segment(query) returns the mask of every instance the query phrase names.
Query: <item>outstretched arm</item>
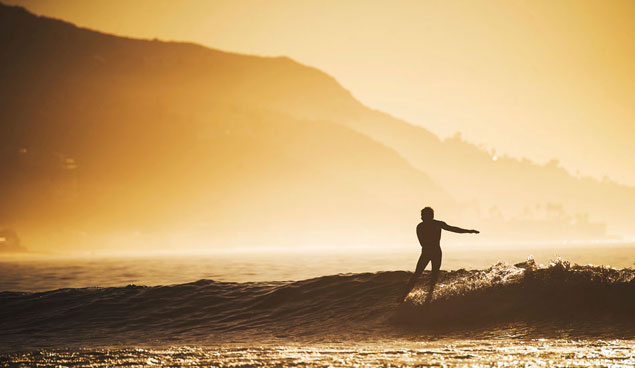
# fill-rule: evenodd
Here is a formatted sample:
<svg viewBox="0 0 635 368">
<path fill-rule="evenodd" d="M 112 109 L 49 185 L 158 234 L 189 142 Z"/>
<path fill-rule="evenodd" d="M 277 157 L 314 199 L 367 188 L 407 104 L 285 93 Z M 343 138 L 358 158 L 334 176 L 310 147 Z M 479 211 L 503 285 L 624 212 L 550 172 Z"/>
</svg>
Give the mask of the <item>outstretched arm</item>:
<svg viewBox="0 0 635 368">
<path fill-rule="evenodd" d="M 447 223 L 443 222 L 442 225 L 442 229 L 453 232 L 458 233 L 471 233 L 478 234 L 479 232 L 480 231 L 471 229 L 473 230 L 464 229 L 462 228 L 449 225 Z"/>
</svg>

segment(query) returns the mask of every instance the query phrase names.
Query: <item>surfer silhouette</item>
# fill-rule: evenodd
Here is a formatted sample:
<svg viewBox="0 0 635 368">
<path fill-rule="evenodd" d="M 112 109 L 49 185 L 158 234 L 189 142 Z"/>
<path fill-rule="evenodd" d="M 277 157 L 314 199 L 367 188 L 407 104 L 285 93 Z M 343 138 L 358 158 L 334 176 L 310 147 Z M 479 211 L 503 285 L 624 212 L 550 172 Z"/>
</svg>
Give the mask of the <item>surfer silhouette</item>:
<svg viewBox="0 0 635 368">
<path fill-rule="evenodd" d="M 442 259 L 442 253 L 440 245 L 441 231 L 445 230 L 457 233 L 470 233 L 479 234 L 478 230 L 469 230 L 449 225 L 442 221 L 434 220 L 434 210 L 430 207 L 426 207 L 420 211 L 422 222 L 417 225 L 416 231 L 418 239 L 422 248 L 422 251 L 416 266 L 416 270 L 407 284 L 406 289 L 399 301 L 403 301 L 414 287 L 416 280 L 422 273 L 430 261 L 432 264 L 432 270 L 428 294 L 426 299 L 427 303 L 431 300 L 435 285 L 437 281 Z"/>
</svg>

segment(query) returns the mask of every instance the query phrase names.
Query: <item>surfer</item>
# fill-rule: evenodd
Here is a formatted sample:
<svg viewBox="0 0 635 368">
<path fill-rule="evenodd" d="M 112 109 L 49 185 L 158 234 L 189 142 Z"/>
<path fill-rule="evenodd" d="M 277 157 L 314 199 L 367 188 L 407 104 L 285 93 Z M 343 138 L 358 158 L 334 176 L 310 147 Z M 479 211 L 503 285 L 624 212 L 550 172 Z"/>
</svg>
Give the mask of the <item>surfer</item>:
<svg viewBox="0 0 635 368">
<path fill-rule="evenodd" d="M 432 270 L 428 294 L 426 300 L 430 302 L 438 276 L 441 264 L 442 256 L 442 252 L 440 246 L 441 230 L 445 230 L 457 233 L 470 233 L 479 234 L 478 230 L 469 230 L 449 225 L 442 221 L 434 220 L 434 210 L 430 207 L 426 207 L 420 211 L 422 222 L 417 225 L 416 231 L 418 239 L 422 248 L 422 251 L 416 266 L 416 270 L 407 284 L 406 289 L 399 301 L 403 301 L 414 287 L 416 280 L 422 273 L 425 268 L 430 261 L 432 262 Z"/>
</svg>

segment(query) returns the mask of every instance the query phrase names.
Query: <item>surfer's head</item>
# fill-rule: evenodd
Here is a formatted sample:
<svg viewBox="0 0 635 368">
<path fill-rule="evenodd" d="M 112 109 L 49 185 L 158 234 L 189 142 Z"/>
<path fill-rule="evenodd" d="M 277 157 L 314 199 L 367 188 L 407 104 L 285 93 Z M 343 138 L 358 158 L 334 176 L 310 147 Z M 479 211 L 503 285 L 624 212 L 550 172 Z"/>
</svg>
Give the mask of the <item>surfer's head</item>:
<svg viewBox="0 0 635 368">
<path fill-rule="evenodd" d="M 424 220 L 432 220 L 434 217 L 434 210 L 430 207 L 426 207 L 421 210 L 421 219 Z"/>
</svg>

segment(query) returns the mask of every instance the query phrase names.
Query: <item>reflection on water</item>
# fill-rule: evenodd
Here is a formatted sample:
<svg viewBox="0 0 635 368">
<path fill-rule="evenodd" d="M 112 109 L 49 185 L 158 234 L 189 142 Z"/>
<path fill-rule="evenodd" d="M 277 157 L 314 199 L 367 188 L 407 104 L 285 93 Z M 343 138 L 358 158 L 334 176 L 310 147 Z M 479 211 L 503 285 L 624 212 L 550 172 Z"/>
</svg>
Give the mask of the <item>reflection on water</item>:
<svg viewBox="0 0 635 368">
<path fill-rule="evenodd" d="M 136 365 L 182 366 L 273 367 L 329 367 L 338 366 L 375 367 L 398 366 L 406 367 L 421 366 L 528 367 L 589 367 L 594 366 L 635 367 L 635 341 L 613 340 L 609 341 L 595 340 L 574 340 L 546 339 L 520 340 L 509 338 L 487 340 L 443 340 L 428 342 L 393 341 L 385 343 L 377 343 L 315 344 L 306 346 L 296 345 L 225 345 L 213 347 L 202 347 L 180 346 L 161 348 L 90 349 L 70 350 L 42 350 L 26 353 L 15 353 L 0 355 L 0 364 L 11 364 L 17 366 L 64 366 L 68 365 L 90 367 L 129 366 Z"/>
<path fill-rule="evenodd" d="M 256 281 L 299 280 L 334 274 L 402 270 L 413 271 L 420 251 L 414 246 L 410 249 L 335 249 L 331 248 L 306 250 L 220 250 L 197 254 L 155 254 L 123 256 L 85 256 L 81 257 L 43 256 L 12 257 L 4 255 L 0 260 L 0 291 L 40 291 L 71 287 L 143 285 L 162 285 L 184 283 L 202 279 L 243 282 Z M 537 249 L 492 248 L 480 249 L 448 246 L 444 248 L 442 269 L 483 269 L 502 261 L 513 264 L 524 261 L 531 254 L 538 264 L 546 264 L 559 256 L 573 263 L 582 264 L 608 265 L 619 268 L 633 267 L 635 260 L 635 244 L 627 246 L 613 247 L 605 245 L 558 249 L 541 248 Z"/>
</svg>

